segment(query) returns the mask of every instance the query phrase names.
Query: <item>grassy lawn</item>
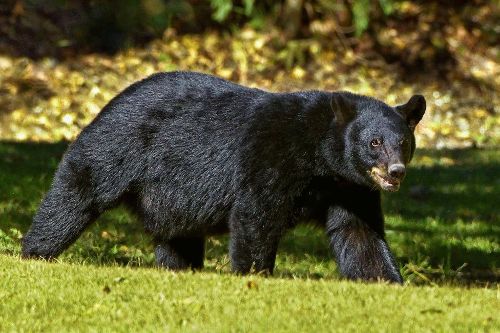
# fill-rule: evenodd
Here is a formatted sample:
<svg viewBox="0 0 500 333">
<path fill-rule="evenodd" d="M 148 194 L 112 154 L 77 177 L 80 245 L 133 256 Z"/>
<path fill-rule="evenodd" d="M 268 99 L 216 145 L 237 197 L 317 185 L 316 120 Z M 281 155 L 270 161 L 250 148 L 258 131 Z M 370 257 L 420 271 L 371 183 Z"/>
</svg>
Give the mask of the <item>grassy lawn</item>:
<svg viewBox="0 0 500 333">
<path fill-rule="evenodd" d="M 208 240 L 206 266 L 202 273 L 172 273 L 155 269 L 152 245 L 133 216 L 119 208 L 105 214 L 55 263 L 19 260 L 20 238 L 30 225 L 32 217 L 49 183 L 66 144 L 0 143 L 0 331 L 57 331 L 78 330 L 113 331 L 162 330 L 197 331 L 286 331 L 301 329 L 311 331 L 440 331 L 500 331 L 500 291 L 498 285 L 500 278 L 500 220 L 498 202 L 500 195 L 500 152 L 496 150 L 418 151 L 407 179 L 399 193 L 385 195 L 384 204 L 387 220 L 387 237 L 407 282 L 404 287 L 346 282 L 340 280 L 322 231 L 309 226 L 302 226 L 289 233 L 281 243 L 275 276 L 267 279 L 257 276 L 240 277 L 229 274 L 226 237 L 213 237 Z"/>
<path fill-rule="evenodd" d="M 326 279 L 316 280 L 251 277 L 240 277 L 228 274 L 204 273 L 171 273 L 152 268 L 142 269 L 128 267 L 58 264 L 21 261 L 15 257 L 1 256 L 0 261 L 2 280 L 0 311 L 0 331 L 94 331 L 98 332 L 175 331 L 224 332 L 236 331 L 257 332 L 368 332 L 377 331 L 400 332 L 404 331 L 469 332 L 496 331 L 500 330 L 498 290 L 473 288 L 469 289 L 442 287 L 389 286 L 382 284 L 366 285 Z"/>
</svg>

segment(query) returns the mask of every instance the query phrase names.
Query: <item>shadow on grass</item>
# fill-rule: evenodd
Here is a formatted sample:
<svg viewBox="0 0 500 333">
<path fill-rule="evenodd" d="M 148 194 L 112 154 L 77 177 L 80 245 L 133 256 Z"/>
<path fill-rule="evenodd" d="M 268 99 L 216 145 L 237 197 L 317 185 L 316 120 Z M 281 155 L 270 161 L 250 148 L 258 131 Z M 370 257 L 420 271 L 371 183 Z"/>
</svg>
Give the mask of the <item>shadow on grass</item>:
<svg viewBox="0 0 500 333">
<path fill-rule="evenodd" d="M 420 150 L 415 159 L 415 164 L 404 187 L 398 195 L 385 195 L 384 207 L 388 217 L 389 238 L 399 258 L 404 262 L 414 262 L 423 261 L 432 266 L 439 266 L 445 271 L 463 268 L 461 274 L 469 276 L 473 279 L 498 281 L 500 277 L 499 265 L 500 251 L 500 220 L 498 202 L 500 195 L 500 152 L 494 149 L 490 150 L 466 149 L 468 150 L 448 150 L 442 151 Z"/>
<path fill-rule="evenodd" d="M 396 194 L 384 194 L 383 203 L 387 218 L 387 238 L 400 263 L 412 264 L 452 271 L 462 267 L 465 274 L 476 280 L 499 280 L 498 259 L 500 255 L 500 224 L 498 201 L 500 194 L 500 153 L 495 150 L 484 150 L 471 149 L 445 151 L 419 150 L 403 188 Z M 13 229 L 24 233 L 29 227 L 31 219 L 44 193 L 49 188 L 52 176 L 68 143 L 20 143 L 2 142 L 0 146 L 0 219 L 0 239 L 8 237 L 15 238 Z M 154 261 L 152 245 L 139 224 L 131 222 L 134 218 L 122 209 L 117 209 L 103 215 L 79 240 L 65 255 L 75 261 L 82 261 L 99 264 L 112 263 L 132 265 L 152 265 Z M 279 269 L 280 260 L 284 262 L 281 276 L 295 276 L 296 272 L 290 271 L 290 267 L 299 271 L 298 275 L 312 277 L 301 269 L 300 262 L 307 262 L 313 265 L 331 262 L 331 255 L 323 231 L 309 226 L 302 226 L 287 234 L 280 245 Z M 211 262 L 213 270 L 226 269 L 228 265 L 227 254 L 227 237 L 212 237 L 207 243 L 207 260 Z M 0 248 L 0 252 L 14 254 L 19 251 L 19 244 L 5 242 Z"/>
</svg>

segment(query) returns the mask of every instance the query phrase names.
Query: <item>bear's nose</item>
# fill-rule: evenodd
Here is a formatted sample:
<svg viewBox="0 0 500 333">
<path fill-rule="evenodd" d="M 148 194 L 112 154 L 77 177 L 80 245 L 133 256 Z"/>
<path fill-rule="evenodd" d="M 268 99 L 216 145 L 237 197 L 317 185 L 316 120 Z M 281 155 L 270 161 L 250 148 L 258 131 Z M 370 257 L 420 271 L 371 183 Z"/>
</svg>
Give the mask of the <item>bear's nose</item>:
<svg viewBox="0 0 500 333">
<path fill-rule="evenodd" d="M 389 166 L 388 172 L 391 177 L 401 179 L 405 176 L 405 166 L 402 164 L 393 164 Z"/>
</svg>

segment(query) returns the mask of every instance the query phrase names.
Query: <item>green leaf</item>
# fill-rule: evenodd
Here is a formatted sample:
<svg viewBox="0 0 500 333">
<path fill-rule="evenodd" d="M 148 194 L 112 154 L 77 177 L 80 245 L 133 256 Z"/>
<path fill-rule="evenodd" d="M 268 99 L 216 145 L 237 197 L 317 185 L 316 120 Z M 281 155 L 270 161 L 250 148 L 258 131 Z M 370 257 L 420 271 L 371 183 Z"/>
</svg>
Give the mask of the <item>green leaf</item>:
<svg viewBox="0 0 500 333">
<path fill-rule="evenodd" d="M 254 6 L 255 0 L 243 0 L 244 9 L 244 13 L 246 16 L 250 16 L 252 14 Z"/>
<path fill-rule="evenodd" d="M 379 0 L 380 5 L 385 15 L 390 15 L 394 10 L 393 1 L 391 0 Z"/>
<path fill-rule="evenodd" d="M 370 0 L 355 0 L 352 9 L 353 11 L 355 32 L 356 36 L 359 36 L 367 29 L 369 21 L 370 4 Z"/>
<path fill-rule="evenodd" d="M 211 0 L 211 6 L 214 11 L 212 15 L 213 19 L 217 21 L 218 22 L 222 22 L 227 18 L 233 7 L 233 3 L 232 0 Z"/>
</svg>

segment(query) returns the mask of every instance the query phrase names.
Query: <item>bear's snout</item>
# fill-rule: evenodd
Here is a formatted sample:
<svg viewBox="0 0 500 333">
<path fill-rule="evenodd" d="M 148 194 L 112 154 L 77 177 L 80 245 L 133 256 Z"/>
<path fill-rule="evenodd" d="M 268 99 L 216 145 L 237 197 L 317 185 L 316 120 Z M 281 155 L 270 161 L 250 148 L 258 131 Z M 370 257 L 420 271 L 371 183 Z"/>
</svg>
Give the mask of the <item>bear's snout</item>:
<svg viewBox="0 0 500 333">
<path fill-rule="evenodd" d="M 406 173 L 406 170 L 404 165 L 400 163 L 396 163 L 398 164 L 393 164 L 389 166 L 388 171 L 389 176 L 393 178 L 395 178 L 401 181 L 402 181 Z"/>
<path fill-rule="evenodd" d="M 404 165 L 400 164 L 395 169 L 392 164 L 387 168 L 377 167 L 373 167 L 369 173 L 374 182 L 383 190 L 394 192 L 398 191 L 402 180 L 404 178 L 405 170 Z"/>
</svg>

